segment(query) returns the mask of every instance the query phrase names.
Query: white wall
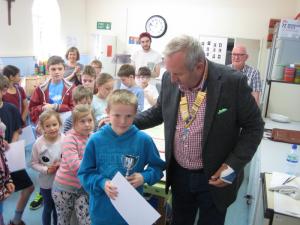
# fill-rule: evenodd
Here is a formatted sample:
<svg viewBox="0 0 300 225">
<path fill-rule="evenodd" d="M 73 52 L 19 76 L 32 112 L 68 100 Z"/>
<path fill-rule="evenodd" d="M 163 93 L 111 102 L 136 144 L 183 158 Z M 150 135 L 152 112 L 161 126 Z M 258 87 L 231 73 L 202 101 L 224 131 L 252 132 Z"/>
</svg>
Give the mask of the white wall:
<svg viewBox="0 0 300 225">
<path fill-rule="evenodd" d="M 0 56 L 33 56 L 33 38 L 31 9 L 33 0 L 20 0 L 18 1 L 12 2 L 11 17 L 11 21 L 12 25 L 8 27 L 7 1 L 0 1 Z"/>
<path fill-rule="evenodd" d="M 174 36 L 183 33 L 189 34 L 195 36 L 199 36 L 200 34 L 231 37 L 237 37 L 255 39 L 265 39 L 267 35 L 269 18 L 292 18 L 297 14 L 298 0 L 264 0 L 266 1 L 256 0 L 251 1 L 245 0 L 176 0 L 151 0 L 151 4 L 145 0 L 110 0 L 109 3 L 105 0 L 87 0 L 87 15 L 88 33 L 92 33 L 96 32 L 96 21 L 108 21 L 112 22 L 112 31 L 100 31 L 104 34 L 112 34 L 118 36 L 119 46 L 119 52 L 123 52 L 126 48 L 128 36 L 138 36 L 141 32 L 145 30 L 144 26 L 146 21 L 151 15 L 158 14 L 164 16 L 168 23 L 168 31 L 164 37 L 153 40 L 153 47 L 161 52 L 169 39 Z"/>
<path fill-rule="evenodd" d="M 161 15 L 167 20 L 168 26 L 167 33 L 161 38 L 157 39 L 153 39 L 152 47 L 158 51 L 162 52 L 166 43 L 173 37 L 178 34 L 185 33 L 197 37 L 200 35 L 209 35 L 238 38 L 255 39 L 262 40 L 260 56 L 258 67 L 261 72 L 262 78 L 264 79 L 268 55 L 268 51 L 266 47 L 266 39 L 268 32 L 269 19 L 274 18 L 294 18 L 300 10 L 300 0 L 251 0 L 182 0 L 151 0 L 151 5 L 148 0 L 111 0 L 108 2 L 105 0 L 87 0 L 87 29 L 88 35 L 95 33 L 114 35 L 117 36 L 118 47 L 117 52 L 121 53 L 125 51 L 132 52 L 133 50 L 132 46 L 127 45 L 128 40 L 128 36 L 137 36 L 146 29 L 144 27 L 147 19 L 152 15 L 157 14 Z M 96 21 L 112 22 L 112 31 L 97 31 L 96 26 Z M 276 96 L 277 92 L 272 95 Z M 134 47 L 139 48 L 139 46 Z"/>
<path fill-rule="evenodd" d="M 69 40 L 76 42 L 82 53 L 86 53 L 90 34 L 97 33 L 115 35 L 118 37 L 118 52 L 122 52 L 127 50 L 127 41 L 129 35 L 137 35 L 144 30 L 144 25 L 148 17 L 154 14 L 159 14 L 165 17 L 168 23 L 168 30 L 165 36 L 159 39 L 153 40 L 153 48 L 162 51 L 164 46 L 171 37 L 181 33 L 185 33 L 196 36 L 200 34 L 246 38 L 261 39 L 266 38 L 268 27 L 268 22 L 270 18 L 282 18 L 286 17 L 293 18 L 300 10 L 300 5 L 299 0 L 266 0 L 262 1 L 258 0 L 209 0 L 151 0 L 151 5 L 148 0 L 77 0 L 58 0 L 61 9 L 62 21 L 62 37 L 65 44 Z M 0 56 L 24 56 L 33 55 L 33 43 L 31 9 L 33 0 L 19 0 L 12 3 L 12 26 L 7 25 L 7 1 L 0 1 Z M 96 31 L 96 21 L 108 21 L 112 22 L 112 31 Z"/>
<path fill-rule="evenodd" d="M 32 16 L 31 12 L 33 0 L 19 0 L 12 2 L 12 8 L 11 13 L 12 21 L 12 25 L 8 27 L 7 10 L 7 1 L 0 0 L 0 56 L 33 56 L 33 37 Z M 62 31 L 62 40 L 66 45 L 67 37 L 72 37 L 72 40 L 76 40 L 81 53 L 87 53 L 86 40 L 86 12 L 85 8 L 86 4 L 86 0 L 58 0 L 61 11 Z"/>
<path fill-rule="evenodd" d="M 61 23 L 62 21 L 61 27 L 62 37 L 63 43 L 67 50 L 70 45 L 78 47 L 81 54 L 87 54 L 87 31 L 86 26 L 87 28 L 86 19 L 86 0 L 58 0 L 59 5 L 61 10 L 61 18 L 62 16 Z"/>
</svg>

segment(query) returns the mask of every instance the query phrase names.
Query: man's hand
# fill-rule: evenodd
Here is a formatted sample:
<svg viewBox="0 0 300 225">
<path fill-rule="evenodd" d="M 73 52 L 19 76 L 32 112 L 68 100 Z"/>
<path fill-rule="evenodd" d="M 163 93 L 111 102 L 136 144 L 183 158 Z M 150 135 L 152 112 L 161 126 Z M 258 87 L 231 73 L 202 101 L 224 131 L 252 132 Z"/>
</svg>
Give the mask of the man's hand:
<svg viewBox="0 0 300 225">
<path fill-rule="evenodd" d="M 117 189 L 111 182 L 110 180 L 109 180 L 105 182 L 104 192 L 105 190 L 105 192 L 108 196 L 110 198 L 114 200 L 116 199 L 114 198 L 116 198 L 118 194 Z"/>
<path fill-rule="evenodd" d="M 7 183 L 6 186 L 6 188 L 9 194 L 13 193 L 15 190 L 15 185 L 12 183 Z"/>
<path fill-rule="evenodd" d="M 142 173 L 135 173 L 131 175 L 132 176 L 127 177 L 128 182 L 135 188 L 136 188 L 144 184 L 144 179 L 142 175 L 140 174 Z"/>
<path fill-rule="evenodd" d="M 221 180 L 220 178 L 222 171 L 226 170 L 228 166 L 227 164 L 223 163 L 221 167 L 212 175 L 209 181 L 209 184 L 214 186 L 217 187 L 224 187 L 228 185 L 230 184 L 228 183 L 227 183 Z"/>
</svg>

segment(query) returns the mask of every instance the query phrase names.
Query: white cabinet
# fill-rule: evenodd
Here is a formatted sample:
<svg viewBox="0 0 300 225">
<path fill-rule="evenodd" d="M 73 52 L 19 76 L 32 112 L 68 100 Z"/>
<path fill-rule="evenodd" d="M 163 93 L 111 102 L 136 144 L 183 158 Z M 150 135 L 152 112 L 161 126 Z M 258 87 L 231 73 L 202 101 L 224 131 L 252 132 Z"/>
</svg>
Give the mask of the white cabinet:
<svg viewBox="0 0 300 225">
<path fill-rule="evenodd" d="M 261 225 L 265 224 L 264 213 L 263 201 L 262 192 L 262 187 L 260 174 L 266 172 L 274 172 L 272 171 L 285 172 L 285 161 L 287 153 L 290 151 L 290 144 L 278 142 L 275 142 L 265 138 L 263 138 L 255 157 L 253 159 L 251 163 L 254 166 L 250 168 L 249 182 L 249 186 L 248 193 L 254 195 L 254 199 L 249 209 L 249 225 Z M 289 129 L 296 130 L 300 130 L 300 122 L 284 123 L 280 123 L 265 119 L 265 128 L 271 129 L 274 128 Z"/>
</svg>

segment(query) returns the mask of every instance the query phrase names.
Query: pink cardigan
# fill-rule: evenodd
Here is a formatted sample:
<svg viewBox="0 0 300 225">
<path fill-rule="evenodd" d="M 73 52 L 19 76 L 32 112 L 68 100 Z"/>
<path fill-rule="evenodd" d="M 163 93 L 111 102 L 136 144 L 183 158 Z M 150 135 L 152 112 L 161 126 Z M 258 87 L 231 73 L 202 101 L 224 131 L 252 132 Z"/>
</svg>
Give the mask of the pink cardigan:
<svg viewBox="0 0 300 225">
<path fill-rule="evenodd" d="M 54 181 L 54 186 L 60 190 L 65 191 L 75 191 L 82 187 L 77 176 L 77 172 L 80 166 L 81 160 L 82 160 L 85 147 L 87 140 L 89 136 L 83 136 L 79 134 L 72 128 L 67 134 L 63 141 L 62 146 L 62 157 L 61 161 L 60 166 L 56 174 Z"/>
</svg>

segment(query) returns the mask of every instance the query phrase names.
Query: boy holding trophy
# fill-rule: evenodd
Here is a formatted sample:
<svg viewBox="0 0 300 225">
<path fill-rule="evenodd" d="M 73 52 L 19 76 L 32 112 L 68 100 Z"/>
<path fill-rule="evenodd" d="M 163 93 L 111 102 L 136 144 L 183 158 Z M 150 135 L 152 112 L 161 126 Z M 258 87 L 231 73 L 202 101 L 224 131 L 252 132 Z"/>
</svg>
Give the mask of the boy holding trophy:
<svg viewBox="0 0 300 225">
<path fill-rule="evenodd" d="M 114 199 L 118 196 L 118 191 L 114 185 L 110 181 L 118 171 L 125 176 L 130 184 L 134 187 L 142 194 L 143 190 L 143 184 L 146 183 L 152 185 L 159 181 L 163 175 L 162 171 L 166 164 L 161 160 L 157 149 L 151 137 L 139 130 L 132 124 L 137 110 L 137 99 L 135 95 L 127 90 L 115 90 L 108 98 L 107 113 L 111 123 L 104 126 L 90 138 L 87 144 L 85 153 L 80 168 L 78 172 L 78 176 L 84 189 L 89 193 L 90 199 L 90 213 L 92 224 L 96 225 L 119 224 L 127 224 L 111 203 L 110 198 Z"/>
</svg>

